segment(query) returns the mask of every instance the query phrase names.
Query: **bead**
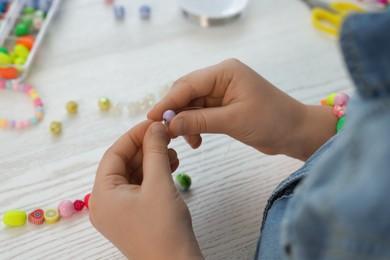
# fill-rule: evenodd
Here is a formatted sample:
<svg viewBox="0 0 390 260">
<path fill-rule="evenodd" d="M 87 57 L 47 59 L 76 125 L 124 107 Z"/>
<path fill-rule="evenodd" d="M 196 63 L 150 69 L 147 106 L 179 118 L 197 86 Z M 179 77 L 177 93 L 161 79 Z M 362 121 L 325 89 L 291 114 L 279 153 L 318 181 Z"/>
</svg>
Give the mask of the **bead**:
<svg viewBox="0 0 390 260">
<path fill-rule="evenodd" d="M 61 133 L 62 131 L 62 123 L 58 121 L 52 121 L 50 125 L 50 129 L 51 133 L 57 135 Z M 36 113 L 37 118 L 40 119 L 38 115 L 38 113 Z"/>
<path fill-rule="evenodd" d="M 0 78 L 7 79 L 14 79 L 18 77 L 18 70 L 17 72 L 16 68 L 0 68 Z"/>
<path fill-rule="evenodd" d="M 139 107 L 137 103 L 133 102 L 130 102 L 127 106 L 128 111 L 130 116 L 134 117 L 134 116 L 138 115 L 139 111 Z"/>
<path fill-rule="evenodd" d="M 187 191 L 190 187 L 192 183 L 191 177 L 185 173 L 178 173 L 174 178 L 175 184 L 178 189 L 182 191 Z"/>
<path fill-rule="evenodd" d="M 3 221 L 6 226 L 11 227 L 23 226 L 25 224 L 27 217 L 26 213 L 24 211 L 18 210 L 10 210 L 5 213 L 3 217 Z"/>
<path fill-rule="evenodd" d="M 34 16 L 35 18 L 39 18 L 44 19 L 45 17 L 45 12 L 41 10 L 38 10 L 34 12 Z"/>
<path fill-rule="evenodd" d="M 108 4 L 113 4 L 114 0 L 105 0 L 105 3 Z"/>
<path fill-rule="evenodd" d="M 81 200 L 76 200 L 75 202 L 74 200 L 73 206 L 74 204 L 74 209 L 77 211 L 81 211 L 84 207 L 85 203 Z"/>
<path fill-rule="evenodd" d="M 87 194 L 84 198 L 84 203 L 87 208 L 89 208 L 89 201 L 91 193 Z"/>
<path fill-rule="evenodd" d="M 169 124 L 176 114 L 173 110 L 166 110 L 163 114 L 163 119 L 164 123 Z"/>
<path fill-rule="evenodd" d="M 28 34 L 29 33 L 29 29 L 27 25 L 23 23 L 20 23 L 15 26 L 15 32 L 16 36 L 23 36 Z"/>
<path fill-rule="evenodd" d="M 26 59 L 21 57 L 17 57 L 13 62 L 13 64 L 18 65 L 23 65 L 25 63 Z"/>
<path fill-rule="evenodd" d="M 122 113 L 122 104 L 119 102 L 115 102 L 117 103 L 114 103 L 113 109 L 115 113 L 119 114 Z"/>
<path fill-rule="evenodd" d="M 69 101 L 69 103 L 68 101 L 66 105 L 66 109 L 68 113 L 68 114 L 73 115 L 77 113 L 78 111 L 78 106 L 77 102 L 73 101 Z"/>
<path fill-rule="evenodd" d="M 33 28 L 36 30 L 40 30 L 42 26 L 43 22 L 43 19 L 39 17 L 35 17 L 33 20 L 32 25 L 33 23 Z"/>
<path fill-rule="evenodd" d="M 44 211 L 41 209 L 36 209 L 28 215 L 28 218 L 29 222 L 34 224 L 39 225 L 43 223 L 44 221 Z"/>
<path fill-rule="evenodd" d="M 145 98 L 141 98 L 143 99 L 138 100 L 138 104 L 139 108 L 140 111 L 144 111 L 147 110 L 148 106 L 148 102 Z"/>
<path fill-rule="evenodd" d="M 57 209 L 49 209 L 44 212 L 44 219 L 47 223 L 52 224 L 53 224 L 59 221 L 60 217 L 59 213 Z"/>
<path fill-rule="evenodd" d="M 29 27 L 32 25 L 32 19 L 33 21 L 32 16 L 33 15 L 24 15 L 21 19 L 21 23 L 25 24 L 28 28 Z"/>
<path fill-rule="evenodd" d="M 340 93 L 336 95 L 334 99 L 334 106 L 346 106 L 349 101 L 349 97 L 348 95 L 343 93 Z"/>
<path fill-rule="evenodd" d="M 340 118 L 344 116 L 345 114 L 345 107 L 343 106 L 337 106 L 335 105 L 333 109 L 333 113 L 336 117 Z"/>
<path fill-rule="evenodd" d="M 7 53 L 0 52 L 0 68 L 7 68 L 6 64 L 7 65 L 12 63 L 12 57 L 11 59 L 10 55 L 6 54 Z"/>
<path fill-rule="evenodd" d="M 123 20 L 125 16 L 125 10 L 123 6 L 121 5 L 114 5 L 113 8 L 114 13 L 116 20 Z"/>
<path fill-rule="evenodd" d="M 99 108 L 103 111 L 108 111 L 110 109 L 111 103 L 109 99 L 105 97 L 101 97 L 98 102 Z"/>
<path fill-rule="evenodd" d="M 32 35 L 26 35 L 21 37 L 16 40 L 16 44 L 19 44 L 24 46 L 29 50 L 31 50 L 34 44 L 35 39 L 34 38 Z"/>
<path fill-rule="evenodd" d="M 337 94 L 335 93 L 333 93 L 329 95 L 326 98 L 326 99 L 321 100 L 321 104 L 323 105 L 327 105 L 332 106 L 334 105 L 334 99 Z"/>
<path fill-rule="evenodd" d="M 155 96 L 152 94 L 148 94 L 145 99 L 147 102 L 148 107 L 152 107 L 154 105 L 155 101 Z"/>
<path fill-rule="evenodd" d="M 344 117 L 346 116 L 342 117 L 338 120 L 336 128 L 336 132 L 339 132 L 344 126 L 346 122 L 346 117 Z"/>
<path fill-rule="evenodd" d="M 61 217 L 66 217 L 64 218 L 71 217 L 74 213 L 75 211 L 74 206 L 72 202 L 68 200 L 64 200 L 62 201 L 61 201 L 58 207 L 58 210 Z"/>
<path fill-rule="evenodd" d="M 28 55 L 29 55 L 29 51 L 27 47 L 21 44 L 16 44 L 14 48 L 14 51 L 13 52 L 17 55 L 15 56 L 20 57 L 26 59 L 27 59 Z"/>
<path fill-rule="evenodd" d="M 3 53 L 8 55 L 9 53 L 9 52 L 5 47 L 1 46 L 0 47 L 0 53 Z"/>
<path fill-rule="evenodd" d="M 149 5 L 144 4 L 140 6 L 139 10 L 140 18 L 144 20 L 146 20 L 150 19 L 150 17 L 151 9 Z"/>
<path fill-rule="evenodd" d="M 29 6 L 28 6 L 24 8 L 22 13 L 25 15 L 32 14 L 36 11 L 35 10 L 33 7 Z"/>
</svg>

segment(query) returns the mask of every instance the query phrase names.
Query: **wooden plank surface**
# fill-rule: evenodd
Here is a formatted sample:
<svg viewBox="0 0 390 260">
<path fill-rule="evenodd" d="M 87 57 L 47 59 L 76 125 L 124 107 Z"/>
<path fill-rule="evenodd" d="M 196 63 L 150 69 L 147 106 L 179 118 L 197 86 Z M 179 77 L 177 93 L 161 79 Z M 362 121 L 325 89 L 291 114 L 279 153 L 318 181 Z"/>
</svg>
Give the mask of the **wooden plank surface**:
<svg viewBox="0 0 390 260">
<path fill-rule="evenodd" d="M 175 0 L 149 1 L 152 7 L 152 19 L 146 23 L 138 18 L 137 10 L 142 1 L 117 1 L 126 5 L 127 15 L 124 22 L 115 21 L 112 10 L 101 1 L 91 0 L 64 0 L 43 44 L 38 58 L 25 82 L 33 85 L 39 91 L 45 105 L 45 118 L 38 126 L 22 131 L 0 130 L 0 217 L 9 209 L 22 209 L 29 212 L 39 207 L 44 208 L 56 207 L 62 199 L 80 199 L 91 190 L 97 165 L 105 149 L 128 129 L 145 118 L 145 113 L 131 118 L 126 112 L 102 114 L 97 107 L 97 97 L 106 96 L 115 102 L 132 102 L 152 93 L 159 100 L 161 88 L 167 83 L 193 70 L 217 63 L 227 58 L 234 57 L 249 65 L 278 87 L 305 103 L 317 104 L 321 98 L 334 91 L 351 91 L 351 84 L 343 64 L 336 39 L 319 33 L 311 26 L 309 9 L 299 1 L 272 0 L 250 1 L 247 10 L 241 19 L 228 25 L 206 29 L 202 29 L 188 23 L 182 16 Z M 182 194 L 192 214 L 195 231 L 204 256 L 208 259 L 252 259 L 255 251 L 264 206 L 270 193 L 279 182 L 300 166 L 302 162 L 283 156 L 267 156 L 228 137 L 220 135 L 205 135 L 202 147 L 197 150 L 190 149 L 180 137 L 170 144 L 178 151 L 181 164 L 178 172 L 186 171 L 193 177 L 192 191 Z M 89 224 L 88 211 L 84 211 L 69 219 L 65 219 L 54 225 L 33 226 L 29 223 L 19 228 L 7 228 L 0 223 L 0 259 L 123 259 L 123 255 Z M 29 99 L 21 94 L 2 90 L 0 94 L 0 116 L 28 117 L 32 111 Z M 79 114 L 71 119 L 66 114 L 65 103 L 72 99 L 80 102 Z M 49 132 L 50 121 L 62 120 L 64 127 L 62 136 L 54 137 Z"/>
</svg>

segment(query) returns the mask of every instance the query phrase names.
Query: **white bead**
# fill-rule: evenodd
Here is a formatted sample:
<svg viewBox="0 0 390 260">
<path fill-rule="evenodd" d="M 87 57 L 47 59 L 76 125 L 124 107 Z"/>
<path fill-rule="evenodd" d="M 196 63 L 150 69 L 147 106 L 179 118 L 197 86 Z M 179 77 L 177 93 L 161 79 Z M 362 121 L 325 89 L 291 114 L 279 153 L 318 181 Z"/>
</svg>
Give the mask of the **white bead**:
<svg viewBox="0 0 390 260">
<path fill-rule="evenodd" d="M 138 115 L 140 109 L 139 108 L 138 104 L 134 102 L 130 102 L 127 106 L 128 110 L 130 116 L 134 117 Z"/>
<path fill-rule="evenodd" d="M 148 106 L 148 101 L 144 98 L 143 98 L 139 100 L 138 103 L 140 111 L 144 111 L 147 110 Z"/>
<path fill-rule="evenodd" d="M 155 98 L 153 94 L 148 94 L 145 99 L 146 99 L 147 103 L 149 108 L 153 106 L 155 102 Z"/>
<path fill-rule="evenodd" d="M 114 112 L 119 114 L 122 113 L 122 109 L 123 107 L 121 103 L 120 102 L 116 102 L 113 107 Z"/>
</svg>

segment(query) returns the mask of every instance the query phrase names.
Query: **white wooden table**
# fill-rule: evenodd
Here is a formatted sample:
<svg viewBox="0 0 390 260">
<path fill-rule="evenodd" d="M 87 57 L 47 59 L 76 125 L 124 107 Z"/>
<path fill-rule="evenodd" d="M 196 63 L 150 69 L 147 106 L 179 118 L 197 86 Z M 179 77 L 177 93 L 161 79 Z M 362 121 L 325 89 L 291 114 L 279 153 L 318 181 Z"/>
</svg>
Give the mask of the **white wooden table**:
<svg viewBox="0 0 390 260">
<path fill-rule="evenodd" d="M 60 201 L 81 199 L 91 191 L 97 166 L 104 151 L 124 132 L 145 118 L 146 112 L 131 118 L 126 112 L 102 114 L 97 108 L 97 98 L 105 95 L 113 101 L 127 102 L 137 100 L 150 93 L 160 98 L 159 92 L 162 86 L 193 70 L 217 63 L 227 58 L 234 57 L 249 65 L 278 87 L 305 103 L 318 104 L 319 100 L 331 92 L 350 91 L 352 85 L 344 68 L 336 39 L 320 33 L 311 26 L 308 7 L 297 0 L 267 0 L 251 1 L 243 17 L 232 24 L 206 29 L 202 29 L 188 23 L 182 16 L 174 0 L 148 1 L 152 7 L 152 19 L 147 22 L 139 20 L 137 10 L 142 1 L 118 1 L 126 6 L 126 19 L 122 22 L 115 21 L 112 11 L 103 1 L 89 0 L 64 0 L 44 42 L 39 57 L 25 82 L 33 85 L 39 91 L 45 105 L 45 118 L 39 125 L 22 131 L 0 129 L 0 216 L 10 209 L 21 209 L 28 213 L 37 208 L 55 208 Z M 177 150 L 182 163 L 177 172 L 185 171 L 193 177 L 192 191 L 182 194 L 192 213 L 194 227 L 202 252 L 207 259 L 253 259 L 259 232 L 263 209 L 270 193 L 280 181 L 300 166 L 301 162 L 282 156 L 266 156 L 228 137 L 219 135 L 206 135 L 201 149 L 191 150 L 180 137 L 170 144 Z M 81 213 L 52 225 L 35 226 L 29 223 L 19 228 L 8 228 L 0 223 L 0 259 L 123 259 L 123 255 L 91 226 L 85 208 Z M 22 94 L 3 90 L 0 94 L 0 116 L 27 117 L 32 114 L 32 106 L 28 98 Z M 71 119 L 66 114 L 65 103 L 72 99 L 79 102 L 79 114 Z M 54 138 L 49 131 L 50 122 L 56 120 L 63 121 L 63 134 Z"/>
</svg>

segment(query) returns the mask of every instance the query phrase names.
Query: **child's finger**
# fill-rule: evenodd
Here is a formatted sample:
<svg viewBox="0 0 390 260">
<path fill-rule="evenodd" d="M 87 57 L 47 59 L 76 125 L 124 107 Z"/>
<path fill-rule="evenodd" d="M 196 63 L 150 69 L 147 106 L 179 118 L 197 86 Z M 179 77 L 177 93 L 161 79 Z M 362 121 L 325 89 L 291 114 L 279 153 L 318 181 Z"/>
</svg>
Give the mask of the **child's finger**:
<svg viewBox="0 0 390 260">
<path fill-rule="evenodd" d="M 173 137 L 182 136 L 189 136 L 193 135 L 194 137 L 190 137 L 189 141 L 191 146 L 196 146 L 200 138 L 196 141 L 195 139 L 197 135 L 204 133 L 225 133 L 230 128 L 226 125 L 234 122 L 230 117 L 227 109 L 219 107 L 213 108 L 190 110 L 184 111 L 176 115 L 169 124 L 169 128 L 170 132 Z"/>
<path fill-rule="evenodd" d="M 111 189 L 121 184 L 129 183 L 126 177 L 126 170 L 128 162 L 132 160 L 136 155 L 138 150 L 141 149 L 144 135 L 146 131 L 152 122 L 153 121 L 148 120 L 141 123 L 136 126 L 130 130 L 114 143 L 105 153 L 102 158 L 98 168 L 96 177 L 95 181 L 95 185 L 99 186 L 104 185 L 109 186 Z"/>
<path fill-rule="evenodd" d="M 171 185 L 174 185 L 171 174 L 171 168 L 167 145 L 168 145 L 170 140 L 166 127 L 161 123 L 156 122 L 152 123 L 145 134 L 143 145 L 143 182 L 142 186 L 146 188 L 150 188 L 155 191 L 161 188 L 165 189 Z"/>
<path fill-rule="evenodd" d="M 192 100 L 202 97 L 208 97 L 212 92 L 214 96 L 222 97 L 225 91 L 225 87 L 229 84 L 225 72 L 225 67 L 220 64 L 218 64 L 206 68 L 195 71 L 184 76 L 176 81 L 173 87 L 167 95 L 158 103 L 157 103 L 147 115 L 149 119 L 156 121 L 162 120 L 162 116 L 163 112 L 170 109 L 171 110 L 177 111 L 186 107 L 190 104 Z"/>
</svg>

